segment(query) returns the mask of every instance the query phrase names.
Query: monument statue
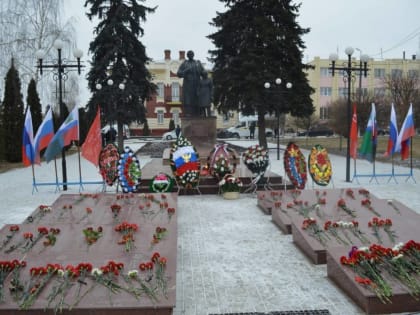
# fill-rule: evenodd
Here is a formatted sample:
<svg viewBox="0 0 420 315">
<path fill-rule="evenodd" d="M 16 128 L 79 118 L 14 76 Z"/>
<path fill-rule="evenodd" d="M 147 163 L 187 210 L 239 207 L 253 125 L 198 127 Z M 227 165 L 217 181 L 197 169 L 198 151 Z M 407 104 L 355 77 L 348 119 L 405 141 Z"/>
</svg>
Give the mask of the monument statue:
<svg viewBox="0 0 420 315">
<path fill-rule="evenodd" d="M 198 94 L 199 96 L 199 100 L 200 116 L 205 117 L 210 117 L 210 109 L 212 100 L 213 90 L 213 85 L 212 81 L 208 76 L 207 72 L 204 72 L 200 81 Z"/>
<path fill-rule="evenodd" d="M 206 72 L 200 61 L 194 59 L 194 52 L 190 50 L 187 53 L 187 59 L 180 66 L 177 73 L 177 77 L 183 78 L 183 90 L 182 99 L 184 110 L 185 116 L 193 116 L 197 117 L 200 115 L 199 106 L 199 92 L 200 80 L 204 73 Z"/>
</svg>

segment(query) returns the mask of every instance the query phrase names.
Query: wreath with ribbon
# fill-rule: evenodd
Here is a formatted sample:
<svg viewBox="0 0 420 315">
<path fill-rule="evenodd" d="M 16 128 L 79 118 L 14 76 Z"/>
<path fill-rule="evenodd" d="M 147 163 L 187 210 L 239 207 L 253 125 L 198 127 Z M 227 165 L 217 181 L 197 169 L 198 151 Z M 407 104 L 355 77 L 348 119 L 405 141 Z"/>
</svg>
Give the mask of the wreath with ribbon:
<svg viewBox="0 0 420 315">
<path fill-rule="evenodd" d="M 174 143 L 170 153 L 170 165 L 174 175 L 178 184 L 185 188 L 190 189 L 196 188 L 198 186 L 200 173 L 200 164 L 199 155 L 197 151 L 190 141 L 183 136 L 181 134 Z"/>
<path fill-rule="evenodd" d="M 120 154 L 120 158 L 118 167 L 118 171 L 119 181 L 124 193 L 132 192 L 136 192 L 139 187 L 141 179 L 141 169 L 140 164 L 137 158 L 134 153 L 129 147 L 125 147 L 124 153 Z"/>
<path fill-rule="evenodd" d="M 234 149 L 229 148 L 227 144 L 216 144 L 214 148 L 210 153 L 207 159 L 207 164 L 206 168 L 208 169 L 210 174 L 217 179 L 220 180 L 227 174 L 234 174 L 236 170 L 236 157 Z"/>
<path fill-rule="evenodd" d="M 330 160 L 328 154 L 327 149 L 321 145 L 317 144 L 311 150 L 310 154 L 308 158 L 309 172 L 313 181 L 317 184 L 321 186 L 325 186 L 329 184 L 332 174 L 332 168 Z"/>
<path fill-rule="evenodd" d="M 154 176 L 150 182 L 150 184 L 149 188 L 151 192 L 160 192 L 160 193 L 164 192 L 168 192 L 172 191 L 174 180 L 171 176 L 165 173 L 158 173 L 158 174 Z"/>
<path fill-rule="evenodd" d="M 295 143 L 291 142 L 287 146 L 284 155 L 284 168 L 289 179 L 295 187 L 295 188 L 302 189 L 305 187 L 307 179 L 307 168 L 304 156 L 298 146 Z"/>
<path fill-rule="evenodd" d="M 118 151 L 117 147 L 112 143 L 105 146 L 101 151 L 99 157 L 99 171 L 103 179 L 107 185 L 112 186 L 118 177 L 118 165 L 120 157 Z"/>
</svg>

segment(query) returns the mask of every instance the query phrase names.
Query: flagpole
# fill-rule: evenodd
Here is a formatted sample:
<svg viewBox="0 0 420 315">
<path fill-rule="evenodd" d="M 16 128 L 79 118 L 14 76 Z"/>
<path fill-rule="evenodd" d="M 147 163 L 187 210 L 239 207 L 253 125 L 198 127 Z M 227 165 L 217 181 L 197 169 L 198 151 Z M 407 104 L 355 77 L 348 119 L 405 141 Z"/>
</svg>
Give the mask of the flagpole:
<svg viewBox="0 0 420 315">
<path fill-rule="evenodd" d="M 54 158 L 55 173 L 56 181 L 56 191 L 59 190 L 60 190 L 60 188 L 58 180 L 57 164 L 56 158 Z"/>
<path fill-rule="evenodd" d="M 79 178 L 80 190 L 84 190 L 82 183 L 81 165 L 80 151 L 80 147 L 81 146 L 77 145 L 78 156 L 79 172 Z"/>
<path fill-rule="evenodd" d="M 32 186 L 33 184 L 32 195 L 34 192 L 35 189 L 38 193 L 38 190 L 36 186 L 36 182 L 34 169 L 34 165 L 33 163 L 31 164 L 32 170 L 33 183 Z"/>
</svg>

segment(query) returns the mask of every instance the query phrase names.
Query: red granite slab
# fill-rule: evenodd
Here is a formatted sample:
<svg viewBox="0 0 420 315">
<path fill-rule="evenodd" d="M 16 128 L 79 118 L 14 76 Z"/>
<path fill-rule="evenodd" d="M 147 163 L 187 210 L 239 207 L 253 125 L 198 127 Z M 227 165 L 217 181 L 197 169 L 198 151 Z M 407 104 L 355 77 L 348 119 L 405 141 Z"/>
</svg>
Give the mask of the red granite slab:
<svg viewBox="0 0 420 315">
<path fill-rule="evenodd" d="M 347 251 L 343 248 L 330 248 L 327 252 L 327 273 L 329 278 L 348 295 L 360 307 L 368 314 L 383 314 L 409 312 L 416 312 L 420 311 L 420 300 L 413 298 L 407 291 L 407 290 L 398 283 L 389 278 L 385 280 L 392 286 L 393 295 L 391 298 L 391 303 L 382 303 L 378 297 L 371 291 L 358 283 L 354 280 L 355 274 L 350 268 L 341 265 L 340 261 L 340 257 L 344 255 L 347 256 Z"/>
<path fill-rule="evenodd" d="M 139 270 L 139 263 L 150 262 L 152 255 L 156 252 L 167 259 L 165 271 L 166 285 L 166 295 L 161 289 L 156 292 L 156 301 L 143 294 L 138 298 L 122 290 L 116 294 L 112 293 L 105 287 L 96 283 L 91 277 L 87 277 L 85 283 L 80 287 L 85 297 L 68 313 L 85 315 L 98 314 L 171 314 L 175 306 L 177 229 L 176 203 L 177 194 L 139 194 L 123 198 L 119 195 L 111 194 L 100 194 L 94 198 L 77 195 L 61 195 L 51 206 L 51 211 L 45 212 L 43 216 L 38 216 L 39 208 L 32 213 L 33 220 L 25 220 L 26 223 L 19 225 L 20 229 L 3 250 L 15 244 L 21 246 L 5 257 L 24 259 L 28 265 L 20 272 L 22 281 L 29 281 L 29 269 L 34 266 L 43 266 L 49 263 L 57 263 L 65 266 L 69 264 L 76 265 L 82 262 L 90 262 L 95 267 L 103 266 L 109 261 L 121 262 L 125 264 L 120 276 L 115 277 L 115 282 L 126 287 L 131 286 L 122 277 L 130 270 L 137 270 L 143 281 L 150 276 Z M 5 281 L 6 300 L 0 306 L 0 314 L 38 314 L 46 310 L 45 314 L 53 314 L 54 306 L 48 304 L 48 296 L 57 284 L 56 280 L 49 282 L 29 310 L 23 312 L 19 310 L 19 306 L 7 292 L 10 285 L 11 275 Z M 42 237 L 28 252 L 23 252 L 21 241 L 25 232 L 32 232 L 36 237 L 38 226 L 59 228 L 54 246 L 44 246 Z M 114 227 L 124 221 L 137 224 L 138 229 L 134 234 L 133 248 L 127 252 L 124 244 L 117 244 L 123 237 Z M 87 245 L 83 232 L 84 228 L 91 227 L 95 229 L 100 226 L 103 230 L 102 235 L 93 245 Z M 69 306 L 77 299 L 78 284 L 73 286 L 65 297 L 66 303 L 63 314 L 67 314 Z M 156 243 L 151 243 L 157 226 L 167 230 L 164 238 Z M 115 203 L 121 204 L 121 212 L 115 218 L 109 206 Z M 9 231 L 9 224 L 0 229 L 0 240 L 5 239 Z M 156 275 L 147 283 L 156 287 Z M 175 209 L 175 214 L 169 217 L 167 207 Z M 86 211 L 87 207 L 93 209 L 89 215 Z M 136 283 L 137 289 L 141 285 Z"/>
<path fill-rule="evenodd" d="M 354 220 L 358 221 L 359 225 L 359 229 L 368 240 L 372 243 L 379 243 L 378 239 L 373 234 L 373 230 L 368 227 L 368 223 L 372 218 L 376 216 L 372 211 L 361 205 L 361 201 L 366 198 L 355 191 L 355 199 L 350 198 L 344 189 L 330 189 L 325 191 L 326 204 L 321 207 L 319 211 L 310 210 L 307 215 L 315 219 L 322 230 L 325 222 L 329 220 L 336 222 L 340 220 L 348 222 Z M 350 240 L 344 239 L 344 235 L 340 233 L 340 237 L 350 244 L 342 244 L 334 237 L 328 233 L 329 239 L 324 246 L 317 239 L 311 236 L 307 230 L 302 229 L 302 225 L 304 218 L 298 211 L 300 205 L 294 205 L 293 208 L 287 208 L 275 209 L 276 212 L 272 214 L 273 220 L 281 221 L 281 224 L 277 223 L 281 228 L 287 231 L 288 227 L 288 220 L 290 218 L 293 240 L 300 249 L 316 264 L 322 264 L 326 263 L 326 249 L 330 247 L 355 245 L 360 246 L 364 245 L 360 240 L 353 235 L 348 233 Z M 381 219 L 390 218 L 393 223 L 392 229 L 396 234 L 396 238 L 393 243 L 384 231 L 379 231 L 382 241 L 382 245 L 391 247 L 396 243 L 401 242 L 405 242 L 411 239 L 417 240 L 419 236 L 417 227 L 420 223 L 420 215 L 397 201 L 393 201 L 392 205 L 386 200 L 380 199 L 371 194 L 370 197 L 372 208 L 381 215 Z M 316 203 L 316 192 L 312 191 L 303 191 L 298 198 L 305 204 L 310 205 Z M 337 202 L 340 198 L 344 199 L 348 208 L 355 212 L 355 217 L 353 217 L 337 206 Z M 285 193 L 283 200 L 287 201 L 290 195 Z M 394 208 L 397 207 L 398 211 Z"/>
</svg>

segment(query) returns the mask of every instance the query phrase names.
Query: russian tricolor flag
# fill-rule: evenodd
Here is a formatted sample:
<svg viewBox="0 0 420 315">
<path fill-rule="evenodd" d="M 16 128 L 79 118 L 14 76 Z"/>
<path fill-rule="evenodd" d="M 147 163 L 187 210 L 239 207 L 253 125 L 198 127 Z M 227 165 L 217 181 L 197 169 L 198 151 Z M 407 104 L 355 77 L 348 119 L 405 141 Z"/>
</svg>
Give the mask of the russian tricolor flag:
<svg viewBox="0 0 420 315">
<path fill-rule="evenodd" d="M 34 140 L 35 162 L 37 164 L 41 164 L 40 153 L 40 151 L 47 147 L 54 135 L 54 134 L 52 111 L 50 107 L 44 119 L 38 129 Z"/>
<path fill-rule="evenodd" d="M 408 158 L 409 156 L 410 138 L 414 136 L 415 134 L 415 130 L 412 109 L 412 104 L 410 104 L 410 106 L 404 121 L 401 128 L 400 132 L 398 136 L 395 152 L 401 152 L 401 159 L 403 160 Z"/>
<path fill-rule="evenodd" d="M 396 147 L 398 138 L 398 134 L 397 123 L 396 114 L 394 106 L 394 104 L 392 104 L 390 118 L 389 130 L 389 134 L 387 150 L 384 154 L 384 156 L 392 156 L 396 151 Z"/>
<path fill-rule="evenodd" d="M 24 126 L 23 130 L 22 147 L 22 161 L 25 167 L 33 164 L 34 162 L 34 157 L 33 134 L 33 130 L 32 119 L 30 109 L 28 105 L 26 112 Z"/>
</svg>

